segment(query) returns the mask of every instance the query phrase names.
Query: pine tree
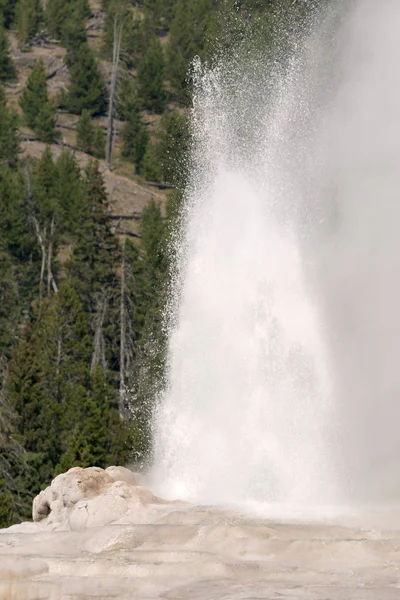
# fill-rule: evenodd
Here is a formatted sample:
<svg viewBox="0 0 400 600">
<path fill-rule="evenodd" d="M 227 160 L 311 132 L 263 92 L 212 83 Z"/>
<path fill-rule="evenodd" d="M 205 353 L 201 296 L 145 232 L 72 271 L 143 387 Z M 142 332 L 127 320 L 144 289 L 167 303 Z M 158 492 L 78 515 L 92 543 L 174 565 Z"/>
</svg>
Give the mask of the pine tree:
<svg viewBox="0 0 400 600">
<path fill-rule="evenodd" d="M 123 128 L 122 133 L 122 142 L 123 140 L 122 155 L 126 158 L 132 160 L 135 165 L 137 174 L 140 174 L 144 157 L 149 140 L 149 137 L 141 119 L 140 112 L 132 110 L 128 117 L 128 119 Z"/>
<path fill-rule="evenodd" d="M 68 17 L 62 25 L 61 30 L 61 36 L 62 42 L 67 51 L 65 61 L 68 67 L 71 67 L 73 63 L 75 54 L 83 44 L 87 44 L 88 39 L 86 29 L 86 24 L 84 16 L 78 11 L 74 11 Z"/>
<path fill-rule="evenodd" d="M 104 146 L 105 142 L 103 129 L 99 127 L 95 127 L 93 124 L 90 111 L 84 110 L 77 125 L 77 145 L 84 151 L 98 158 L 104 157 Z"/>
<path fill-rule="evenodd" d="M 161 182 L 162 177 L 161 158 L 158 153 L 158 146 L 154 143 L 149 143 L 146 148 L 146 150 L 142 161 L 140 174 L 143 176 L 146 181 L 153 182 Z"/>
<path fill-rule="evenodd" d="M 196 56 L 203 58 L 208 39 L 208 32 L 214 25 L 216 7 L 214 0 L 177 0 L 174 18 L 171 25 L 169 42 L 167 48 L 167 75 L 177 100 L 187 106 L 191 90 L 189 73 L 192 60 Z"/>
<path fill-rule="evenodd" d="M 20 99 L 20 105 L 23 111 L 27 125 L 36 133 L 41 141 L 48 142 L 54 141 L 55 133 L 55 126 L 56 122 L 55 115 L 55 108 L 50 102 L 48 98 L 46 74 L 43 62 L 39 60 L 31 72 L 24 90 Z"/>
<path fill-rule="evenodd" d="M 162 113 L 165 107 L 166 99 L 166 93 L 164 87 L 164 60 L 162 46 L 159 38 L 154 37 L 150 44 L 146 54 L 140 63 L 138 70 L 138 76 L 139 94 L 145 108 L 156 113 Z"/>
<path fill-rule="evenodd" d="M 0 0 L 0 14 L 3 17 L 4 25 L 8 30 L 13 23 L 14 23 L 17 0 Z"/>
<path fill-rule="evenodd" d="M 7 34 L 3 26 L 0 23 L 0 82 L 4 82 L 9 81 L 15 79 L 15 70 L 10 54 L 8 39 Z"/>
<path fill-rule="evenodd" d="M 68 20 L 77 17 L 83 20 L 91 14 L 90 8 L 88 0 L 48 0 L 45 13 L 47 28 L 50 34 L 58 39 L 62 38 L 63 32 L 63 28 Z"/>
<path fill-rule="evenodd" d="M 167 75 L 171 86 L 178 100 L 187 104 L 187 83 L 190 61 L 196 54 L 196 47 L 193 38 L 193 0 L 189 0 L 189 6 L 185 0 L 179 0 L 176 9 L 174 19 L 171 26 L 169 42 L 167 48 Z"/>
<path fill-rule="evenodd" d="M 15 167 L 17 163 L 19 148 L 19 120 L 16 112 L 7 108 L 5 96 L 3 88 L 0 87 L 0 163 L 5 163 L 11 167 Z"/>
<path fill-rule="evenodd" d="M 30 222 L 30 208 L 27 204 L 23 178 L 21 172 L 15 169 L 10 169 L 8 165 L 0 164 L 0 237 L 2 246 L 10 255 L 16 267 L 15 271 L 19 288 L 19 294 L 24 302 L 29 302 L 36 293 L 37 289 L 38 274 L 40 269 L 40 252 L 37 247 L 35 235 Z"/>
<path fill-rule="evenodd" d="M 42 485 L 51 481 L 54 468 L 60 454 L 60 440 L 58 434 L 59 430 L 60 410 L 56 395 L 55 375 L 52 366 L 57 355 L 54 332 L 54 325 L 44 317 L 34 328 L 28 328 L 24 342 L 19 346 L 13 358 L 10 362 L 6 384 L 6 392 L 8 401 L 19 416 L 18 425 L 18 434 L 27 453 L 28 472 L 25 481 L 26 487 L 33 496 L 39 492 Z"/>
<path fill-rule="evenodd" d="M 11 255 L 4 249 L 0 249 L 0 375 L 6 362 L 10 357 L 18 339 L 19 312 L 21 308 L 18 292 L 18 286 L 15 269 L 12 260 Z"/>
<path fill-rule="evenodd" d="M 34 165 L 32 188 L 31 204 L 30 208 L 32 212 L 38 220 L 41 227 L 46 227 L 51 219 L 53 215 L 57 214 L 57 221 L 60 210 L 58 204 L 55 190 L 57 179 L 57 173 L 52 154 L 51 149 L 47 147 L 39 159 Z"/>
<path fill-rule="evenodd" d="M 84 185 L 79 166 L 73 153 L 67 150 L 63 150 L 56 162 L 56 175 L 54 187 L 54 192 L 60 212 L 59 225 L 62 232 L 66 232 L 77 233 L 81 226 L 84 213 L 84 209 L 83 205 L 85 192 Z"/>
<path fill-rule="evenodd" d="M 16 11 L 17 26 L 18 36 L 22 44 L 28 44 L 35 34 L 37 34 L 43 23 L 43 12 L 42 5 L 40 0 L 18 0 Z"/>
<path fill-rule="evenodd" d="M 85 212 L 82 223 L 80 237 L 75 246 L 69 267 L 72 284 L 78 293 L 86 310 L 91 314 L 95 314 L 97 310 L 99 301 L 104 293 L 112 293 L 117 286 L 116 271 L 119 253 L 118 243 L 110 228 L 107 211 L 108 207 L 108 200 L 103 179 L 97 162 L 90 162 L 86 170 Z"/>
<path fill-rule="evenodd" d="M 25 451 L 18 440 L 18 433 L 17 429 L 18 419 L 16 412 L 8 401 L 5 392 L 5 362 L 1 370 L 0 401 L 0 527 L 7 527 L 14 523 L 30 517 L 31 511 L 31 500 L 24 484 L 24 478 L 27 472 Z"/>
<path fill-rule="evenodd" d="M 93 125 L 92 120 L 91 114 L 89 110 L 83 110 L 76 129 L 77 133 L 77 144 L 79 148 L 88 153 L 92 154 L 94 149 L 95 133 Z"/>
<path fill-rule="evenodd" d="M 74 52 L 71 59 L 70 74 L 71 82 L 66 93 L 61 96 L 61 105 L 74 114 L 81 114 L 84 109 L 88 110 L 92 115 L 103 114 L 106 108 L 105 91 L 104 80 L 92 51 L 90 47 L 86 44 L 81 44 L 78 49 Z"/>
</svg>

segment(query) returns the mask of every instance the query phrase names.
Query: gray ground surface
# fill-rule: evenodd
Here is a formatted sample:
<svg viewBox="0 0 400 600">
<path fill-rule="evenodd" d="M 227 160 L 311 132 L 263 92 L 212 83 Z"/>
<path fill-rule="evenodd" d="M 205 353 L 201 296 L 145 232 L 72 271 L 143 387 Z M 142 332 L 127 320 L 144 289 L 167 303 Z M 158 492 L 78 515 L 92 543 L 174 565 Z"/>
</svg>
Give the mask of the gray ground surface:
<svg viewBox="0 0 400 600">
<path fill-rule="evenodd" d="M 66 599 L 114 599 L 119 598 L 181 600 L 290 600 L 400 600 L 400 520 L 398 512 L 390 511 L 348 521 L 348 526 L 317 524 L 294 524 L 273 522 L 211 507 L 195 507 L 180 503 L 140 506 L 119 521 L 100 528 L 92 528 L 81 531 L 51 531 L 40 524 L 27 524 L 0 531 L 0 598 L 9 600 Z M 367 528 L 360 526 L 366 522 L 370 524 Z"/>
</svg>

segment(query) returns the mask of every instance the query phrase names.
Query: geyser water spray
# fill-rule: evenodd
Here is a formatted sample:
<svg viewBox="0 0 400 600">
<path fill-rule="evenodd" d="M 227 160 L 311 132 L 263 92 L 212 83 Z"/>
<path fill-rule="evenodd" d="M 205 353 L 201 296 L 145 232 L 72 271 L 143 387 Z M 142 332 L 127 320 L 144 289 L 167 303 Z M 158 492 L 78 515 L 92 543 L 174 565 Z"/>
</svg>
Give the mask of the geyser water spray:
<svg viewBox="0 0 400 600">
<path fill-rule="evenodd" d="M 154 471 L 165 495 L 207 503 L 242 503 L 253 501 L 284 507 L 311 507 L 331 505 L 381 503 L 400 499 L 400 345 L 400 72 L 397 67 L 400 45 L 400 5 L 397 0 L 361 0 L 346 7 L 333 5 L 296 39 L 285 60 L 276 61 L 257 52 L 242 52 L 199 74 L 194 101 L 192 170 L 182 227 L 169 346 L 168 385 L 156 408 L 154 423 Z"/>
</svg>

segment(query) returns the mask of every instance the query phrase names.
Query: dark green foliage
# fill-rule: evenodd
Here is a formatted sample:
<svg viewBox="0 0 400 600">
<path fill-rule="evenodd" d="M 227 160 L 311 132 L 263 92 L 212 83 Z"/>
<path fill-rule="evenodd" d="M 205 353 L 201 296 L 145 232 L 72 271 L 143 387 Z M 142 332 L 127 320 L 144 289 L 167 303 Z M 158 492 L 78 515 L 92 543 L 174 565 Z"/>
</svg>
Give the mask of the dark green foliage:
<svg viewBox="0 0 400 600">
<path fill-rule="evenodd" d="M 4 367 L 4 362 L 10 358 L 14 347 L 18 339 L 18 326 L 20 303 L 19 304 L 18 287 L 14 266 L 10 254 L 1 248 L 0 253 L 0 354 L 0 366 Z"/>
<path fill-rule="evenodd" d="M 9 81 L 15 79 L 15 70 L 10 54 L 8 39 L 7 34 L 3 26 L 0 25 L 0 82 L 4 82 Z"/>
<path fill-rule="evenodd" d="M 59 206 L 57 201 L 55 188 L 57 179 L 56 167 L 54 163 L 52 153 L 48 146 L 43 153 L 39 161 L 36 162 L 33 167 L 33 181 L 31 185 L 31 192 L 29 208 L 42 226 L 46 226 L 54 214 L 58 221 L 59 213 Z"/>
<path fill-rule="evenodd" d="M 140 174 L 149 139 L 148 134 L 142 122 L 141 116 L 139 111 L 132 110 L 129 114 L 126 122 L 122 131 L 122 137 L 123 143 L 122 152 L 122 156 L 131 160 L 135 165 L 136 173 Z"/>
<path fill-rule="evenodd" d="M 68 67 L 71 67 L 73 63 L 75 54 L 83 44 L 87 44 L 87 40 L 86 23 L 84 17 L 79 12 L 75 11 L 66 19 L 62 26 L 61 35 L 62 42 L 66 49 L 67 53 L 65 60 Z"/>
<path fill-rule="evenodd" d="M 163 115 L 156 135 L 156 139 L 154 143 L 148 145 L 142 163 L 141 173 L 146 180 L 167 183 L 181 188 L 185 183 L 187 175 L 187 156 L 190 140 L 188 121 L 186 117 L 177 113 L 171 113 Z"/>
<path fill-rule="evenodd" d="M 7 108 L 5 99 L 4 90 L 0 87 L 0 162 L 5 163 L 12 167 L 16 165 L 19 151 L 19 133 L 18 129 L 19 123 L 18 115 L 14 111 Z"/>
<path fill-rule="evenodd" d="M 158 153 L 158 149 L 157 145 L 153 143 L 149 143 L 147 146 L 146 151 L 143 158 L 141 169 L 141 174 L 146 181 L 153 182 L 161 182 L 162 174 L 160 158 Z"/>
<path fill-rule="evenodd" d="M 77 125 L 77 145 L 84 151 L 98 158 L 104 157 L 105 138 L 102 128 L 94 126 L 91 117 L 90 111 L 84 110 Z"/>
<path fill-rule="evenodd" d="M 9 526 L 11 523 L 19 521 L 29 516 L 31 511 L 31 498 L 23 483 L 27 473 L 25 452 L 18 439 L 17 429 L 18 419 L 17 414 L 8 401 L 5 393 L 4 384 L 5 364 L 3 360 L 1 371 L 2 382 L 0 389 L 0 528 Z"/>
<path fill-rule="evenodd" d="M 23 111 L 26 123 L 38 136 L 41 141 L 50 142 L 54 140 L 56 123 L 55 112 L 55 108 L 48 99 L 46 74 L 43 62 L 39 60 L 31 72 L 26 87 L 23 92 L 20 99 L 20 105 Z"/>
<path fill-rule="evenodd" d="M 70 60 L 70 76 L 71 82 L 66 93 L 61 96 L 61 106 L 75 114 L 81 114 L 83 110 L 88 110 L 92 115 L 105 113 L 106 106 L 104 80 L 96 60 L 91 49 L 87 44 L 83 43 L 74 51 Z"/>
<path fill-rule="evenodd" d="M 26 204 L 25 197 L 24 181 L 21 173 L 16 170 L 11 170 L 7 165 L 0 165 L 0 232 L 2 245 L 12 258 L 18 265 L 20 269 L 25 270 L 24 259 L 28 259 L 26 267 L 33 275 L 36 271 L 35 264 L 38 259 L 35 237 L 29 219 L 29 208 Z"/>
<path fill-rule="evenodd" d="M 166 101 L 166 94 L 163 83 L 164 79 L 164 59 L 162 47 L 159 38 L 154 37 L 150 43 L 148 49 L 139 66 L 138 71 L 138 77 L 139 95 L 145 108 L 152 112 L 158 113 L 162 113 L 164 109 Z"/>
<path fill-rule="evenodd" d="M 42 5 L 40 0 L 19 0 L 16 9 L 16 21 L 18 36 L 22 44 L 28 44 L 35 34 L 39 32 L 43 24 L 43 12 Z"/>
<path fill-rule="evenodd" d="M 0 528 L 7 527 L 12 520 L 13 506 L 13 500 L 11 490 L 7 489 L 6 482 L 4 478 L 0 477 Z"/>
<path fill-rule="evenodd" d="M 85 206 L 79 239 L 75 245 L 69 268 L 72 283 L 80 296 L 84 306 L 91 314 L 95 314 L 98 309 L 98 302 L 102 303 L 103 295 L 114 290 L 117 286 L 117 279 L 115 269 L 116 265 L 119 260 L 119 252 L 118 243 L 111 231 L 107 213 L 108 205 L 108 199 L 105 191 L 104 182 L 97 162 L 90 162 L 86 170 L 86 189 L 84 201 Z"/>
<path fill-rule="evenodd" d="M 59 157 L 56 163 L 55 168 L 54 196 L 57 202 L 59 215 L 59 227 L 63 233 L 76 233 L 80 229 L 84 212 L 84 208 L 83 204 L 84 200 L 85 190 L 84 182 L 82 180 L 80 170 L 74 155 L 71 151 L 64 150 Z"/>
<path fill-rule="evenodd" d="M 51 35 L 57 38 L 62 38 L 63 28 L 69 19 L 80 20 L 87 18 L 91 13 L 88 0 L 48 0 L 45 13 L 47 28 Z"/>
<path fill-rule="evenodd" d="M 18 0 L 0 0 L 0 14 L 2 15 L 5 27 L 8 28 L 13 24 L 15 17 L 15 13 L 16 5 Z"/>
<path fill-rule="evenodd" d="M 157 151 L 161 172 L 161 178 L 164 183 L 172 184 L 177 187 L 182 187 L 186 184 L 188 164 L 187 163 L 187 157 L 189 149 L 190 138 L 188 120 L 186 116 L 176 113 L 171 113 L 163 116 L 160 125 L 157 136 Z"/>
</svg>

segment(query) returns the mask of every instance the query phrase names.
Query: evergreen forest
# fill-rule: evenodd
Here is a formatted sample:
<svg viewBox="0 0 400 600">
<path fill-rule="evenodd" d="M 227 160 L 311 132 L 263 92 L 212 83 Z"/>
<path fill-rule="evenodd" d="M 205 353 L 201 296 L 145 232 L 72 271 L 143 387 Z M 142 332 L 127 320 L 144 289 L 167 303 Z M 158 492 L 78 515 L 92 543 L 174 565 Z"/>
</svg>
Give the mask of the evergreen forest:
<svg viewBox="0 0 400 600">
<path fill-rule="evenodd" d="M 305 12 L 310 2 L 299 0 L 51 0 L 0 0 L 0 528 L 30 518 L 32 498 L 58 474 L 74 466 L 145 465 L 150 452 L 152 403 L 163 376 L 165 361 L 163 316 L 173 255 L 171 242 L 187 178 L 187 157 L 190 147 L 191 67 L 194 57 L 211 62 L 215 53 L 231 46 L 255 22 L 266 44 L 276 18 Z M 127 190 L 125 200 L 119 204 L 114 196 L 122 181 Z M 133 206 L 128 190 L 139 194 L 143 201 Z"/>
</svg>

